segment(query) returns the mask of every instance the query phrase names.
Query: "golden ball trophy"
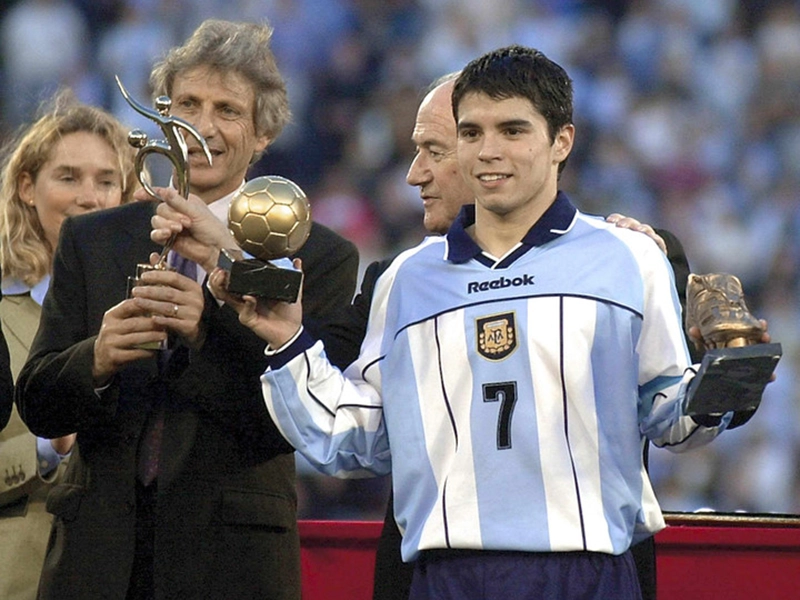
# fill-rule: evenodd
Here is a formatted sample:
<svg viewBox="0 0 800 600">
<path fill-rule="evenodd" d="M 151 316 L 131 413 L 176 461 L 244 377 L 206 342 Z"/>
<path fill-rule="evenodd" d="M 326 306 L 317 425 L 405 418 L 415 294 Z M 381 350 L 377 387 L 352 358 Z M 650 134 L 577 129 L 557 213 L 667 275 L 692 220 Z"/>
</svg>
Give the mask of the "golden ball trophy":
<svg viewBox="0 0 800 600">
<path fill-rule="evenodd" d="M 189 164 L 188 147 L 183 131 L 187 132 L 199 143 L 209 164 L 212 165 L 212 157 L 207 143 L 200 133 L 187 121 L 170 115 L 171 99 L 165 95 L 157 97 L 154 104 L 156 110 L 148 109 L 132 98 L 117 76 L 116 82 L 121 93 L 130 106 L 136 111 L 156 123 L 164 134 L 164 139 L 148 140 L 147 134 L 141 130 L 132 130 L 128 136 L 128 142 L 138 150 L 135 159 L 135 170 L 139 181 L 143 188 L 153 197 L 160 200 L 159 196 L 152 187 L 147 174 L 146 159 L 152 155 L 161 155 L 169 160 L 173 168 L 173 181 L 179 194 L 184 198 L 188 198 L 189 186 Z M 172 269 L 167 262 L 169 252 L 175 241 L 175 233 L 164 245 L 156 264 L 142 263 L 137 264 L 135 275 L 128 278 L 128 296 L 133 287 L 140 284 L 142 274 L 147 271 Z M 146 349 L 160 349 L 161 345 L 144 345 Z"/>
<path fill-rule="evenodd" d="M 770 380 L 782 353 L 780 343 L 761 343 L 765 327 L 748 311 L 741 282 L 737 277 L 727 274 L 711 274 L 703 275 L 689 274 L 686 296 L 686 328 L 697 327 L 707 349 L 697 374 L 687 392 L 686 413 L 692 415 L 710 415 L 736 411 L 753 411 L 759 406 L 765 386 Z"/>
<path fill-rule="evenodd" d="M 219 265 L 229 272 L 228 291 L 235 294 L 252 296 L 290 302 L 296 301 L 302 282 L 302 273 L 292 267 L 281 267 L 271 261 L 290 257 L 300 249 L 308 237 L 312 226 L 310 205 L 304 191 L 292 181 L 282 177 L 273 175 L 259 177 L 247 182 L 232 200 L 228 214 L 228 227 L 242 250 L 255 258 L 246 258 L 239 250 L 223 249 L 220 255 Z"/>
</svg>

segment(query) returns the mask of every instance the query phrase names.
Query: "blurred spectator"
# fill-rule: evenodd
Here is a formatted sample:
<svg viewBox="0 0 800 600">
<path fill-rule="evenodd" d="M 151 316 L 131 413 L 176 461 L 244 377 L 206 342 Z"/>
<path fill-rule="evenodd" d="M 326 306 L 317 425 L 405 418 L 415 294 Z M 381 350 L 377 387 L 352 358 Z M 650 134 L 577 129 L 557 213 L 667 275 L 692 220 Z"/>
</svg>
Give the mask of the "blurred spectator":
<svg viewBox="0 0 800 600">
<path fill-rule="evenodd" d="M 125 8 L 135 6 L 143 9 L 159 0 L 136 0 L 132 1 L 122 0 L 73 0 L 74 4 L 83 12 L 86 22 L 90 24 L 89 35 L 89 44 L 92 52 L 97 53 L 97 42 L 102 34 L 121 17 Z"/>
<path fill-rule="evenodd" d="M 143 119 L 129 106 L 117 88 L 114 77 L 118 76 L 129 93 L 136 99 L 146 105 L 150 96 L 149 77 L 152 65 L 166 53 L 177 41 L 172 34 L 172 30 L 163 23 L 160 18 L 153 18 L 153 14 L 145 10 L 143 2 L 134 2 L 123 7 L 118 20 L 106 28 L 105 32 L 100 36 L 97 55 L 99 60 L 97 66 L 107 87 L 108 99 L 106 103 L 114 115 L 125 123 L 137 123 Z"/>
<path fill-rule="evenodd" d="M 75 5 L 67 0 L 22 0 L 6 13 L 0 26 L 0 44 L 2 48 L 6 75 L 4 88 L 6 112 L 4 120 L 11 126 L 15 127 L 30 118 L 44 99 L 51 96 L 60 85 L 70 83 L 78 70 L 87 68 L 86 57 L 88 50 L 88 26 L 82 14 Z"/>
</svg>

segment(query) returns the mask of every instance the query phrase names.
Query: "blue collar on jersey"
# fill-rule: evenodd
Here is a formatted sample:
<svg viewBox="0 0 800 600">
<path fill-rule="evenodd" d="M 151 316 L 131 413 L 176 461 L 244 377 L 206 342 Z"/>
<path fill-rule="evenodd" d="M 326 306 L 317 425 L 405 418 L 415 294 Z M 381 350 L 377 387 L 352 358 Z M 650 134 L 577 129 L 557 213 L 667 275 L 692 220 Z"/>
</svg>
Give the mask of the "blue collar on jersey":
<svg viewBox="0 0 800 600">
<path fill-rule="evenodd" d="M 565 193 L 559 191 L 554 201 L 540 218 L 525 235 L 521 241 L 528 248 L 542 245 L 557 238 L 567 232 L 571 227 L 577 211 Z M 482 255 L 482 251 L 465 230 L 475 222 L 475 206 L 471 204 L 463 206 L 458 216 L 451 226 L 447 234 L 448 248 L 446 259 L 455 263 L 463 263 Z"/>
</svg>

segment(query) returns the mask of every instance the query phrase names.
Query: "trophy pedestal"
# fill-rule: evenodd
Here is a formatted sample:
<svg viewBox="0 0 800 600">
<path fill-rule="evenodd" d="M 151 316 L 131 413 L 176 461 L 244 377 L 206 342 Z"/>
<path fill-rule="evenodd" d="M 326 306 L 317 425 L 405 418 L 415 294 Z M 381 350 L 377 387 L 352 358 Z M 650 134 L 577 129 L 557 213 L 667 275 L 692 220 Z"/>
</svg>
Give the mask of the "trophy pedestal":
<svg viewBox="0 0 800 600">
<path fill-rule="evenodd" d="M 132 298 L 131 292 L 134 286 L 142 285 L 141 278 L 144 273 L 149 271 L 164 270 L 174 270 L 164 262 L 160 262 L 155 265 L 144 263 L 137 264 L 135 276 L 129 276 L 127 279 L 127 297 Z M 152 342 L 140 344 L 135 347 L 146 350 L 166 350 L 168 345 L 167 339 L 161 342 Z"/>
<path fill-rule="evenodd" d="M 702 415 L 719 414 L 731 411 L 753 411 L 759 406 L 764 389 L 769 381 L 782 354 L 781 344 L 775 342 L 769 344 L 757 344 L 741 347 L 717 348 L 706 351 L 699 370 L 689 387 L 687 394 L 686 414 L 691 415 Z"/>
<path fill-rule="evenodd" d="M 229 272 L 228 292 L 240 295 L 249 295 L 257 297 L 290 302 L 296 302 L 302 283 L 302 272 L 297 270 L 278 267 L 270 262 L 257 259 L 246 259 L 236 257 L 232 251 L 223 249 L 217 265 Z"/>
</svg>

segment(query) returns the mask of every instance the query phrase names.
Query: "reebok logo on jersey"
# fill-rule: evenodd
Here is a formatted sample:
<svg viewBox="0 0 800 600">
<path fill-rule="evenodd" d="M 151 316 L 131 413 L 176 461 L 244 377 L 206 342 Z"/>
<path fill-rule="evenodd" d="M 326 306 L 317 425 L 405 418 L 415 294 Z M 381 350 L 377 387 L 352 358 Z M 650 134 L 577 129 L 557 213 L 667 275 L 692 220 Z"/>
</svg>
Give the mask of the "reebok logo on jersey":
<svg viewBox="0 0 800 600">
<path fill-rule="evenodd" d="M 522 276 L 513 278 L 501 277 L 494 280 L 482 282 L 469 282 L 467 286 L 468 294 L 510 287 L 516 287 L 534 285 L 534 276 L 526 274 Z"/>
</svg>

